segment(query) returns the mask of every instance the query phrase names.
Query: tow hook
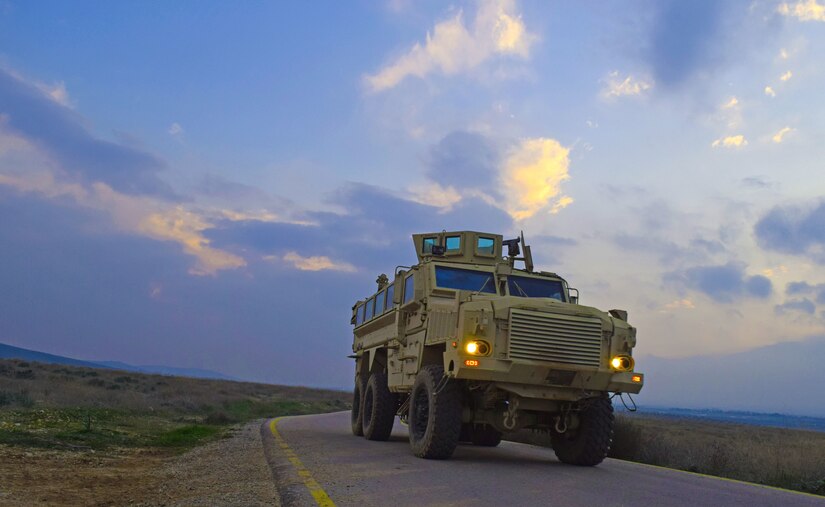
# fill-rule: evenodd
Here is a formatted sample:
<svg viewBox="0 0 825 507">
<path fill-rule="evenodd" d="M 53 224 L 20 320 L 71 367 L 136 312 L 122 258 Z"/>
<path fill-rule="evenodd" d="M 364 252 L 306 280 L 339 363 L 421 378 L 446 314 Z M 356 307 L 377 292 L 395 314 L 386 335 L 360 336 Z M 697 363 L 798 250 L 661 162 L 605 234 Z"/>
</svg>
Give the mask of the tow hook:
<svg viewBox="0 0 825 507">
<path fill-rule="evenodd" d="M 568 429 L 568 423 L 570 416 L 571 411 L 569 405 L 565 407 L 563 404 L 561 413 L 555 417 L 555 431 L 560 434 L 565 433 Z"/>
<path fill-rule="evenodd" d="M 555 431 L 560 434 L 566 433 L 567 429 L 567 424 L 566 417 L 560 416 L 555 416 Z"/>
<path fill-rule="evenodd" d="M 504 416 L 503 425 L 507 430 L 512 430 L 516 427 L 517 423 L 518 413 L 517 413 L 519 402 L 519 398 L 515 398 L 508 402 L 508 410 L 504 412 Z"/>
</svg>

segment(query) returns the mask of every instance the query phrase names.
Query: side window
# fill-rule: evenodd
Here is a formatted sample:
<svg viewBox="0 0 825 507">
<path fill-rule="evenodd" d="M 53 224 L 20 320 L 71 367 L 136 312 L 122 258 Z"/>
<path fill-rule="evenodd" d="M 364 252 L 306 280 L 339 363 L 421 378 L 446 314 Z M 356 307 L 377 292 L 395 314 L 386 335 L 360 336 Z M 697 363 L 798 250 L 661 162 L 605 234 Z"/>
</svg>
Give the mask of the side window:
<svg viewBox="0 0 825 507">
<path fill-rule="evenodd" d="M 404 286 L 404 290 L 403 305 L 413 300 L 414 294 L 414 277 L 412 273 L 405 278 Z"/>
<path fill-rule="evenodd" d="M 394 292 L 394 284 L 390 284 L 392 285 L 389 285 L 386 291 L 386 309 L 387 311 L 391 310 L 393 306 Z"/>
<path fill-rule="evenodd" d="M 374 305 L 375 301 L 374 298 L 369 299 L 366 304 L 365 316 L 365 320 L 367 321 L 373 318 L 374 312 Z"/>
<path fill-rule="evenodd" d="M 435 237 L 428 237 L 423 239 L 423 246 L 422 250 L 424 254 L 428 254 L 432 253 L 432 249 L 433 247 L 436 243 L 437 238 Z"/>
<path fill-rule="evenodd" d="M 446 239 L 446 250 L 448 253 L 453 252 L 458 252 L 461 248 L 461 236 L 448 236 Z"/>
<path fill-rule="evenodd" d="M 356 317 L 356 326 L 360 326 L 364 321 L 364 305 L 362 304 L 357 308 Z"/>
<path fill-rule="evenodd" d="M 386 292 L 382 291 L 376 296 L 375 301 L 375 317 L 382 315 L 384 313 L 385 303 L 385 298 Z"/>
<path fill-rule="evenodd" d="M 495 251 L 495 240 L 491 238 L 479 237 L 477 241 L 477 253 L 481 255 L 494 255 Z"/>
</svg>

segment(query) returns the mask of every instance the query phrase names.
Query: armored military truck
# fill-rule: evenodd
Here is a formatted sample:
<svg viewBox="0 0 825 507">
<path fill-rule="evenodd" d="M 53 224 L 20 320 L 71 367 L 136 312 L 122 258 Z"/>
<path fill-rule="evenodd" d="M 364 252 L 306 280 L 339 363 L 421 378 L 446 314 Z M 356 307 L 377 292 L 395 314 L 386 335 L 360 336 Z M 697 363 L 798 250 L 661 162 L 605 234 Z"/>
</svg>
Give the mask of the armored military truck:
<svg viewBox="0 0 825 507">
<path fill-rule="evenodd" d="M 449 459 L 460 440 L 481 446 L 498 446 L 503 434 L 526 428 L 549 433 L 555 453 L 562 462 L 585 466 L 597 465 L 606 457 L 611 444 L 613 428 L 612 393 L 638 393 L 643 385 L 643 373 L 635 372 L 632 350 L 636 343 L 636 329 L 628 323 L 626 310 L 603 311 L 580 304 L 578 292 L 556 273 L 534 270 L 530 247 L 524 244 L 524 236 L 506 241 L 501 235 L 470 231 L 413 234 L 417 265 L 396 267 L 393 279 L 380 275 L 376 292 L 353 306 L 351 322 L 354 326 L 353 355 L 355 362 L 355 381 L 351 422 L 353 434 L 372 440 L 388 440 L 396 415 L 408 426 L 411 449 L 418 458 Z"/>
</svg>

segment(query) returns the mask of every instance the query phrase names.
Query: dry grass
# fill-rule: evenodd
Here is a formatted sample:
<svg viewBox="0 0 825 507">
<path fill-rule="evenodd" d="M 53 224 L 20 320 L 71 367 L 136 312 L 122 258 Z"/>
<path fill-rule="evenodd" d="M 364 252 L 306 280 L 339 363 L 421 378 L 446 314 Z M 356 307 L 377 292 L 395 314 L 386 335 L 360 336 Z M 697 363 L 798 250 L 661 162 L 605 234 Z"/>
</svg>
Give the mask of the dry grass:
<svg viewBox="0 0 825 507">
<path fill-rule="evenodd" d="M 18 446 L 103 449 L 109 447 L 173 447 L 183 449 L 221 435 L 222 427 L 259 418 L 286 415 L 325 412 L 348 409 L 351 395 L 345 392 L 242 382 L 139 374 L 121 371 L 36 363 L 16 360 L 0 360 L 0 443 Z"/>
<path fill-rule="evenodd" d="M 825 432 L 766 427 L 665 417 L 619 415 L 616 419 L 614 442 L 611 457 L 700 473 L 825 495 Z"/>
<path fill-rule="evenodd" d="M 617 414 L 614 437 L 609 457 L 796 490 L 825 496 L 825 432 L 763 427 L 739 424 L 658 416 Z M 549 434 L 524 430 L 511 435 L 508 440 L 551 447 Z"/>
<path fill-rule="evenodd" d="M 220 438 L 238 436 L 237 423 L 265 417 L 344 410 L 349 407 L 351 394 L 345 392 L 228 381 L 184 378 L 0 359 L 0 478 L 0 505 L 154 505 L 179 502 L 182 498 L 168 497 L 168 492 L 181 493 L 169 485 L 181 481 L 176 466 L 190 455 L 182 452 L 207 441 L 214 445 L 202 447 L 194 452 L 222 445 Z M 238 490 L 237 476 L 212 474 L 209 487 L 220 492 Z M 223 456 L 212 453 L 205 456 L 220 463 L 206 461 L 198 466 L 217 471 L 226 463 Z M 185 486 L 185 494 L 194 494 L 191 484 Z M 199 453 L 193 459 L 207 459 Z M 236 482 L 222 485 L 220 480 Z M 251 456 L 262 457 L 259 451 Z"/>
</svg>

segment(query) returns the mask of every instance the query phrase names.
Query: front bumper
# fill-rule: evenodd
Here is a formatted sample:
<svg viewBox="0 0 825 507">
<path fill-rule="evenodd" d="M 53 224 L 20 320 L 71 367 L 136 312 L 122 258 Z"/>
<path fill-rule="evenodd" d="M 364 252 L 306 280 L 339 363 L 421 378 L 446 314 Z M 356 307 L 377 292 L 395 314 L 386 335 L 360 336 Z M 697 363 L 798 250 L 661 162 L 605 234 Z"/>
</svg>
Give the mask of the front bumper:
<svg viewBox="0 0 825 507">
<path fill-rule="evenodd" d="M 487 357 L 469 357 L 457 355 L 456 359 L 451 359 L 453 368 L 451 372 L 448 364 L 445 369 L 452 376 L 457 379 L 492 382 L 502 384 L 502 388 L 525 397 L 548 399 L 572 400 L 581 398 L 582 391 L 594 392 L 639 393 L 644 384 L 644 374 L 637 372 L 617 372 L 607 369 L 598 369 L 590 367 L 579 367 L 566 364 L 531 361 L 519 361 L 498 359 Z M 467 359 L 478 362 L 474 367 L 464 363 Z"/>
</svg>

